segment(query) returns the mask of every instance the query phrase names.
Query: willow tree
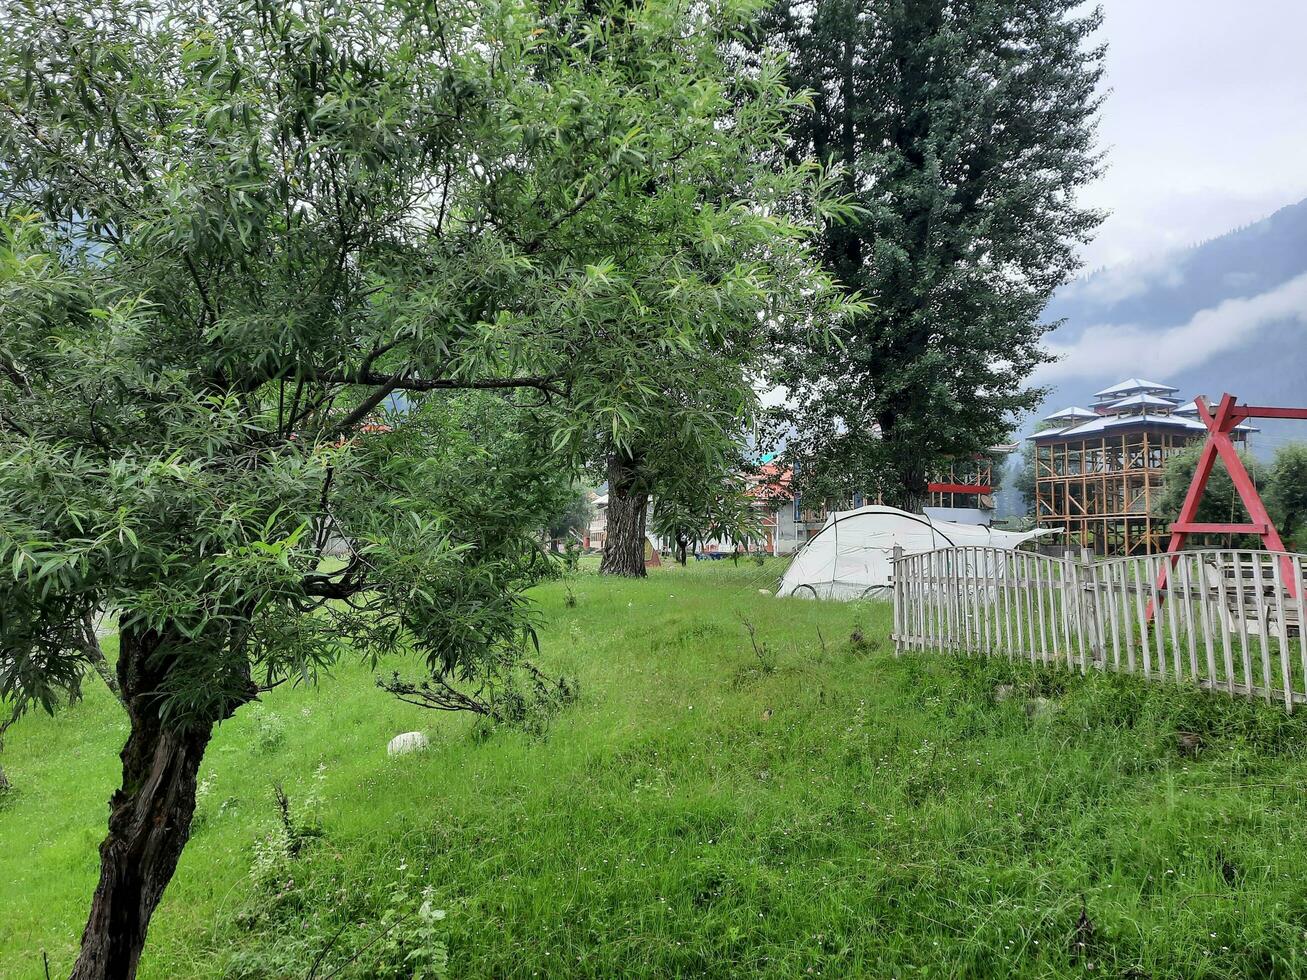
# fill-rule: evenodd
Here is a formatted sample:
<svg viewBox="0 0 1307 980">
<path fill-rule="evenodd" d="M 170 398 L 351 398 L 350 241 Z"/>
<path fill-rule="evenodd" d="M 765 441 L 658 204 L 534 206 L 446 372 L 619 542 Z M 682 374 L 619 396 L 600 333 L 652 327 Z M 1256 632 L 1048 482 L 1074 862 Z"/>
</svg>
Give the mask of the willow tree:
<svg viewBox="0 0 1307 980">
<path fill-rule="evenodd" d="M 665 365 L 687 363 L 769 310 L 812 310 L 824 289 L 790 292 L 804 258 L 801 227 L 769 214 L 771 202 L 807 194 L 820 178 L 810 165 L 766 175 L 749 168 L 750 145 L 777 139 L 792 101 L 774 70 L 739 77 L 720 54 L 755 10 L 749 1 L 591 6 L 511 0 L 501 4 L 266 0 L 3 3 L 0 45 L 0 576 L 0 699 L 55 704 L 88 669 L 77 635 L 88 616 L 112 611 L 119 627 L 118 679 L 131 724 L 75 978 L 133 976 L 152 916 L 189 836 L 198 768 L 215 727 L 272 685 L 308 681 L 342 653 L 370 657 L 411 650 L 439 680 L 484 676 L 521 647 L 527 627 L 520 587 L 539 534 L 437 465 L 447 395 L 467 390 L 498 393 L 519 411 L 545 413 L 549 428 L 538 466 L 569 468 L 600 430 L 625 448 L 657 405 L 674 425 Z M 722 403 L 749 400 L 743 369 Z"/>
<path fill-rule="evenodd" d="M 804 154 L 785 159 L 788 121 L 809 111 L 807 93 L 786 90 L 783 57 L 769 50 L 752 57 L 742 43 L 745 21 L 711 19 L 698 47 L 699 70 L 713 79 L 696 83 L 688 110 L 700 152 L 664 155 L 665 166 L 647 170 L 645 180 L 626 182 L 606 210 L 591 210 L 588 221 L 611 290 L 596 327 L 606 339 L 584 373 L 600 411 L 589 416 L 589 431 L 578 432 L 583 456 L 602 470 L 608 481 L 607 529 L 601 572 L 643 577 L 648 504 L 662 494 L 705 501 L 738 477 L 740 460 L 753 428 L 775 334 L 826 338 L 832 325 L 862 307 L 839 289 L 809 248 L 809 240 L 823 220 L 842 220 L 851 208 L 838 191 L 835 174 Z M 609 70 L 628 73 L 633 45 L 671 46 L 673 42 L 643 36 L 641 23 L 619 20 L 594 55 Z M 654 80 L 651 93 L 665 97 L 664 83 Z"/>
<path fill-rule="evenodd" d="M 779 0 L 760 35 L 791 50 L 790 86 L 814 92 L 814 112 L 796 118 L 794 153 L 838 161 L 846 169 L 845 191 L 863 207 L 852 220 L 828 225 L 820 236 L 824 264 L 840 281 L 864 294 L 870 308 L 847 325 L 842 345 L 815 347 L 799 336 L 773 379 L 790 393 L 778 416 L 805 492 L 844 498 L 859 490 L 913 510 L 924 502 L 929 475 L 947 461 L 985 450 L 1004 438 L 1016 414 L 1036 406 L 1042 394 L 1027 379 L 1048 356 L 1041 346 L 1046 300 L 1078 267 L 1077 251 L 1102 217 L 1077 202 L 1077 191 L 1100 172 L 1092 140 L 1104 51 L 1092 38 L 1101 14 L 1077 0 L 818 0 L 810 4 Z"/>
</svg>

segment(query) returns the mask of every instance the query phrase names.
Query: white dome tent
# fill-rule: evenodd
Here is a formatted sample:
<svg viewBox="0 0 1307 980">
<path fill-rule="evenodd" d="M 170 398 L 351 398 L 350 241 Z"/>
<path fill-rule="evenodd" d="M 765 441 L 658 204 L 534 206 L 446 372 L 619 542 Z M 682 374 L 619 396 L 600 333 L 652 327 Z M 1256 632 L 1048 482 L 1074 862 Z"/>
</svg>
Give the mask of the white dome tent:
<svg viewBox="0 0 1307 980">
<path fill-rule="evenodd" d="M 1042 535 L 1056 533 L 1051 528 L 1019 533 L 997 530 L 984 526 L 947 522 L 885 506 L 873 505 L 831 514 L 822 528 L 800 549 L 783 578 L 776 595 L 849 600 L 864 597 L 886 598 L 890 593 L 894 547 L 901 547 L 905 556 L 950 547 L 985 547 L 1010 549 Z"/>
</svg>

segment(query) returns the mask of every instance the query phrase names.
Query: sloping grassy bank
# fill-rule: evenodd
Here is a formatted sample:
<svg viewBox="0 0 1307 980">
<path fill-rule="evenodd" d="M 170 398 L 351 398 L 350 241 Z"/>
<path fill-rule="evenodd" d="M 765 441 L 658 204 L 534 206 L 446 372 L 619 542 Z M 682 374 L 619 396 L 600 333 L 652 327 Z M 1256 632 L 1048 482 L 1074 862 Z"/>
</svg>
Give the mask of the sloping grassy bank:
<svg viewBox="0 0 1307 980">
<path fill-rule="evenodd" d="M 584 576 L 540 588 L 542 664 L 580 680 L 580 700 L 555 719 L 546 736 L 495 730 L 399 703 L 374 687 L 369 671 L 346 665 L 315 690 L 280 689 L 221 728 L 210 749 L 197 831 L 156 919 L 142 972 L 146 977 L 305 977 L 317 961 L 317 976 L 404 976 L 446 968 L 452 976 L 989 976 L 1230 977 L 1307 975 L 1307 728 L 1278 711 L 1111 677 L 1078 678 L 1005 664 L 923 655 L 893 658 L 886 605 L 778 601 L 757 591 L 775 570 L 721 562 L 661 571 L 638 583 Z M 0 976 L 41 977 L 43 948 L 56 975 L 70 965 L 88 897 L 124 726 L 109 696 L 93 688 L 85 702 L 56 719 L 27 718 L 11 731 L 4 761 L 17 789 L 0 807 Z M 430 752 L 388 760 L 386 740 L 412 728 L 431 734 Z M 272 792 L 279 783 L 290 800 L 292 833 L 284 834 Z M 755 654 L 742 618 L 754 626 L 763 655 Z"/>
</svg>

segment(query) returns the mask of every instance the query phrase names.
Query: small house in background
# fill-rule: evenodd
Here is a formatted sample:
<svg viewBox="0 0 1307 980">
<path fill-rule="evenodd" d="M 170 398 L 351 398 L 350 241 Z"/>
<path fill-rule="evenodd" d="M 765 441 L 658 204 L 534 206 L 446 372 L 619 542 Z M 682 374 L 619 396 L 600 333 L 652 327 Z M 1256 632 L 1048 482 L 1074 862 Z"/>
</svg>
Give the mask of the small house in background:
<svg viewBox="0 0 1307 980">
<path fill-rule="evenodd" d="M 606 539 L 608 495 L 605 484 L 595 490 L 589 491 L 589 500 L 591 504 L 591 516 L 589 524 L 584 530 L 582 536 L 582 547 L 589 551 L 602 551 Z"/>
<path fill-rule="evenodd" d="M 924 510 L 925 514 L 933 520 L 987 526 L 992 523 L 996 510 L 994 469 L 997 463 L 1018 450 L 1018 445 L 1014 443 L 995 446 L 986 453 L 979 454 L 968 460 L 955 461 L 946 471 L 937 474 L 928 485 L 928 503 Z"/>
<path fill-rule="evenodd" d="M 1091 549 L 1095 554 L 1109 556 L 1145 554 L 1166 549 L 1169 521 L 1152 515 L 1153 498 L 1161 489 L 1168 460 L 1208 435 L 1193 399 L 1185 404 L 1172 385 L 1131 377 L 1096 394 L 1089 408 L 1071 406 L 1044 418 L 1048 427 L 1029 438 L 1035 445 L 1035 518 L 1039 527 L 1062 529 L 1065 544 Z M 1237 428 L 1235 437 L 1242 442 L 1253 429 L 1245 424 Z"/>
</svg>

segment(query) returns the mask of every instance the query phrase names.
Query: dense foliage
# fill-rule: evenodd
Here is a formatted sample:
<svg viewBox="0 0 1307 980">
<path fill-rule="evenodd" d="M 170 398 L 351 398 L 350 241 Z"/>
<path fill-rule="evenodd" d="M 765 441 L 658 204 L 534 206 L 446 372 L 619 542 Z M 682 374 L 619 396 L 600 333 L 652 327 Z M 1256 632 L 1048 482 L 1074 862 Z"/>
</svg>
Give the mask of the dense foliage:
<svg viewBox="0 0 1307 980">
<path fill-rule="evenodd" d="M 1276 522 L 1287 546 L 1300 551 L 1307 547 L 1307 444 L 1291 443 L 1277 450 L 1269 475 L 1269 485 L 1265 500 L 1272 517 Z"/>
<path fill-rule="evenodd" d="M 1041 396 L 1026 380 L 1047 356 L 1039 342 L 1049 326 L 1040 319 L 1049 296 L 1078 266 L 1077 247 L 1087 240 L 1101 216 L 1078 205 L 1075 192 L 1100 171 L 1092 139 L 1104 51 L 1090 40 L 1101 16 L 1076 0 L 871 0 L 824 0 L 804 5 L 781 1 L 761 36 L 780 39 L 793 54 L 788 76 L 791 87 L 815 91 L 815 111 L 797 122 L 794 152 L 836 161 L 846 167 L 845 190 L 862 207 L 854 221 L 828 224 L 820 237 L 825 265 L 842 283 L 862 293 L 872 306 L 849 325 L 836 348 L 796 338 L 773 380 L 788 391 L 789 400 L 777 413 L 780 434 L 808 492 L 845 499 L 857 490 L 912 509 L 921 504 L 929 476 L 951 458 L 967 457 L 1003 440 L 1015 414 L 1035 406 Z"/>
</svg>

